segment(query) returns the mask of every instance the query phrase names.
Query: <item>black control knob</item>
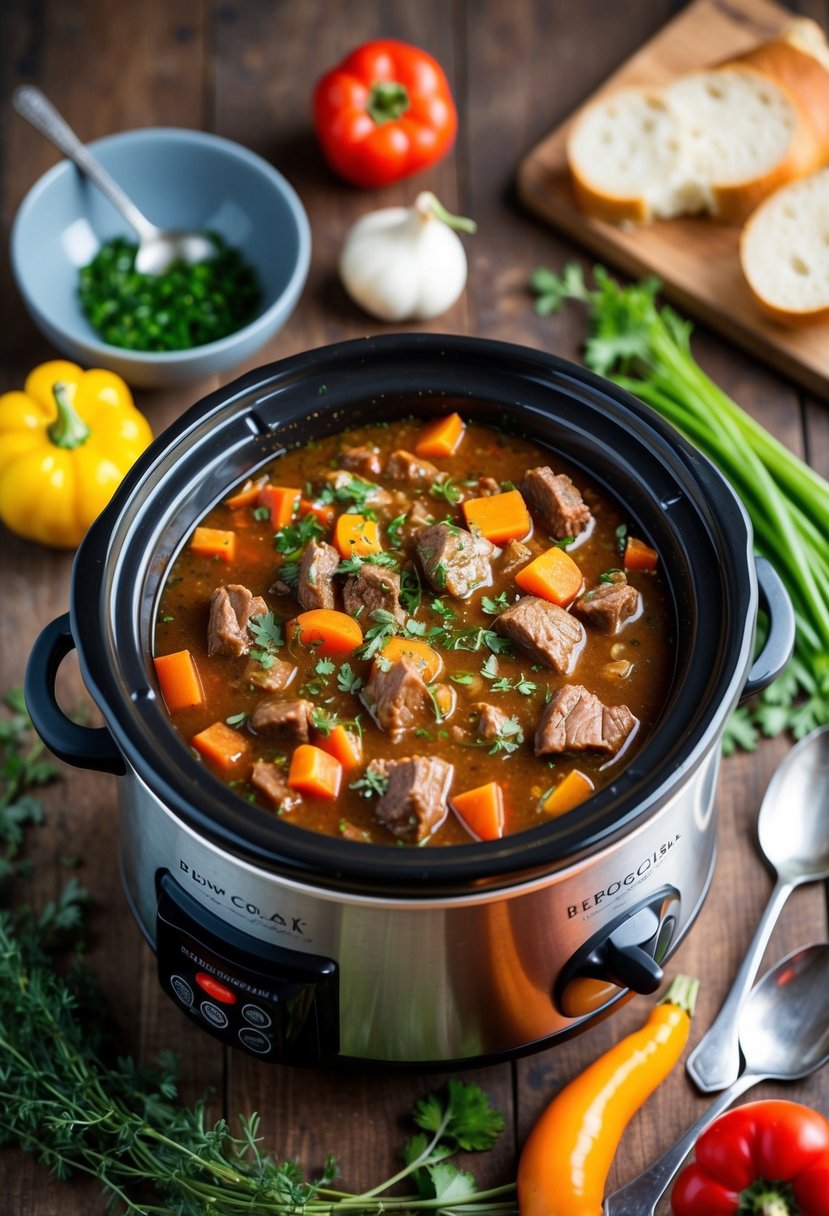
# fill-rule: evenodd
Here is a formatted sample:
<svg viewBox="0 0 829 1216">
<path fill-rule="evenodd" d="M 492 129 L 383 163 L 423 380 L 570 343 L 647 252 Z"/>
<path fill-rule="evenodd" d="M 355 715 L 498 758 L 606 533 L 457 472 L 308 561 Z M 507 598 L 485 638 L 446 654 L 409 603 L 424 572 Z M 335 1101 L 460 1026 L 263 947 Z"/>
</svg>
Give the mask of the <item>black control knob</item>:
<svg viewBox="0 0 829 1216">
<path fill-rule="evenodd" d="M 665 887 L 616 918 L 591 938 L 564 966 L 555 987 L 554 996 L 558 1009 L 568 1018 L 582 1018 L 593 1014 L 617 1000 L 627 990 L 646 995 L 655 992 L 663 980 L 662 963 L 667 955 L 676 927 L 679 909 L 679 893 L 674 887 Z"/>
</svg>

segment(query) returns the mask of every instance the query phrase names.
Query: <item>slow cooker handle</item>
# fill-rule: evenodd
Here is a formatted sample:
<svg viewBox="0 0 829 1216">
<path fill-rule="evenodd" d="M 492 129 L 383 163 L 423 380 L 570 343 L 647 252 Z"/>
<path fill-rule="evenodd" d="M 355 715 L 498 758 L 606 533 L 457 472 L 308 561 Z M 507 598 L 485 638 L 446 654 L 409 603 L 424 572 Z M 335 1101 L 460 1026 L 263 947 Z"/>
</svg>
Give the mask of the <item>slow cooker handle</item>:
<svg viewBox="0 0 829 1216">
<path fill-rule="evenodd" d="M 126 772 L 124 761 L 107 728 L 86 727 L 74 722 L 63 713 L 56 699 L 55 682 L 61 662 L 75 646 L 70 624 L 70 615 L 66 613 L 46 626 L 35 643 L 27 665 L 24 683 L 25 701 L 34 727 L 48 748 L 60 759 L 75 766 L 122 775 Z"/>
<path fill-rule="evenodd" d="M 795 616 L 790 597 L 780 577 L 770 562 L 765 558 L 755 554 L 754 558 L 757 575 L 760 606 L 767 613 L 769 624 L 768 634 L 762 649 L 753 662 L 740 697 L 741 704 L 767 687 L 782 673 L 792 655 L 795 641 Z"/>
</svg>

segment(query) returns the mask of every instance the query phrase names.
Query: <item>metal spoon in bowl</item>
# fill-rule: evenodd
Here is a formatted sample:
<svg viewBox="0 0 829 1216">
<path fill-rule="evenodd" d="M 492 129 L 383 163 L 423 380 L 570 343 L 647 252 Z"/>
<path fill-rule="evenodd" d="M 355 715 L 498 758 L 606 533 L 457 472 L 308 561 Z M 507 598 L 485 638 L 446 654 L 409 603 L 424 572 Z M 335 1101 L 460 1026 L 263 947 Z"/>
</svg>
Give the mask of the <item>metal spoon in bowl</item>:
<svg viewBox="0 0 829 1216">
<path fill-rule="evenodd" d="M 744 1070 L 730 1087 L 715 1098 L 701 1117 L 658 1161 L 605 1201 L 602 1216 L 654 1216 L 657 1204 L 700 1135 L 737 1097 L 761 1080 L 793 1081 L 804 1078 L 829 1061 L 829 944 L 817 944 L 794 952 L 777 963 L 750 993 L 739 1015 L 739 1043 L 745 1059 Z"/>
<path fill-rule="evenodd" d="M 727 998 L 714 1022 L 687 1061 L 687 1069 L 698 1088 L 705 1092 L 716 1092 L 733 1083 L 739 1073 L 740 1063 L 737 1029 L 738 1012 L 752 984 L 774 925 L 788 896 L 799 884 L 829 878 L 829 727 L 822 727 L 808 735 L 789 752 L 774 774 L 763 799 L 758 822 L 759 847 L 778 877 L 771 896 Z"/>
<path fill-rule="evenodd" d="M 16 89 L 12 98 L 14 109 L 45 136 L 87 176 L 93 181 L 139 236 L 139 245 L 134 267 L 140 274 L 161 275 L 176 261 L 191 264 L 208 260 L 215 255 L 215 245 L 202 233 L 183 230 L 163 230 L 148 220 L 108 172 L 79 139 L 41 90 L 26 84 Z"/>
</svg>

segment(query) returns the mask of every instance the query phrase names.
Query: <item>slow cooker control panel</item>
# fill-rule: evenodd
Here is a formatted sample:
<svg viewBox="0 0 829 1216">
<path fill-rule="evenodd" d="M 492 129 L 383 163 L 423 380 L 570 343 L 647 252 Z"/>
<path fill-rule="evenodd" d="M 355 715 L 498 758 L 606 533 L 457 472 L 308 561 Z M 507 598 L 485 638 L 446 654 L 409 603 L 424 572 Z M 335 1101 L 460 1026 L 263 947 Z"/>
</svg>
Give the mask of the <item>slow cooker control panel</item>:
<svg viewBox="0 0 829 1216">
<path fill-rule="evenodd" d="M 656 991 L 663 979 L 662 962 L 666 957 L 676 930 L 680 906 L 679 893 L 675 888 L 666 886 L 615 919 L 596 934 L 572 957 L 561 971 L 555 990 L 555 1001 L 561 1012 L 568 1018 L 579 1018 L 591 1015 L 619 997 L 625 989 L 646 995 Z"/>
<path fill-rule="evenodd" d="M 210 913 L 183 891 L 168 872 L 161 873 L 158 882 L 159 898 L 156 931 L 158 973 L 161 986 L 184 1013 L 213 1036 L 260 1059 L 314 1065 L 338 1053 L 339 1027 L 337 964 L 332 960 L 260 942 Z"/>
</svg>

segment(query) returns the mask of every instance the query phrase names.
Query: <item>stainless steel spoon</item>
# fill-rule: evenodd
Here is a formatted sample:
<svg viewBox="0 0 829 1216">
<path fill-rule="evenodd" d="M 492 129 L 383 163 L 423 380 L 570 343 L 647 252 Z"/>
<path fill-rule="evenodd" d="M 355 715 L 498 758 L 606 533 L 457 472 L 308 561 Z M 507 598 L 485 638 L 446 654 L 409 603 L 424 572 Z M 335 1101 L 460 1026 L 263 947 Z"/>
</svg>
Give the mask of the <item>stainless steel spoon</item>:
<svg viewBox="0 0 829 1216">
<path fill-rule="evenodd" d="M 78 138 L 41 90 L 26 84 L 16 89 L 12 99 L 15 110 L 76 164 L 81 171 L 93 181 L 139 236 L 139 245 L 135 265 L 140 274 L 160 275 L 177 261 L 192 264 L 208 260 L 215 255 L 215 245 L 202 233 L 183 230 L 163 230 L 149 221 L 89 150 Z"/>
<path fill-rule="evenodd" d="M 776 873 L 777 879 L 768 903 L 727 998 L 714 1022 L 687 1061 L 687 1069 L 698 1088 L 705 1092 L 716 1092 L 733 1083 L 739 1073 L 740 1063 L 737 1028 L 739 1010 L 752 984 L 775 923 L 788 896 L 799 884 L 829 878 L 829 727 L 822 727 L 808 735 L 790 751 L 773 776 L 764 796 L 758 820 L 758 835 L 761 850 Z"/>
<path fill-rule="evenodd" d="M 698 1138 L 708 1125 L 742 1093 L 763 1079 L 792 1081 L 804 1078 L 829 1061 L 829 944 L 818 944 L 803 948 L 785 957 L 752 990 L 739 1015 L 739 1041 L 745 1060 L 743 1072 L 728 1089 L 718 1095 L 697 1122 L 653 1165 L 605 1201 L 602 1216 L 654 1216 L 656 1206 Z"/>
</svg>

